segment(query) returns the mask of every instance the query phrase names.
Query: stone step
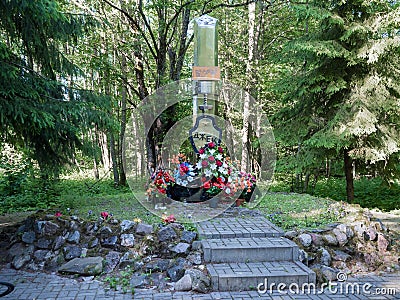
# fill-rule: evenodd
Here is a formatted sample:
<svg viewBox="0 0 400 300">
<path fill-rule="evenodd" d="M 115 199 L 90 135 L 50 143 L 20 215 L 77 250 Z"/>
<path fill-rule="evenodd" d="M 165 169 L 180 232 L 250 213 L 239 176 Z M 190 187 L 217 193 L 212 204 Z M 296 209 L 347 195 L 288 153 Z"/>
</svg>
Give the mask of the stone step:
<svg viewBox="0 0 400 300">
<path fill-rule="evenodd" d="M 268 291 L 271 288 L 276 289 L 280 283 L 280 289 L 288 289 L 291 284 L 296 284 L 300 289 L 303 284 L 315 284 L 316 280 L 316 276 L 314 272 L 300 262 L 276 261 L 278 262 L 264 262 L 242 263 L 232 263 L 210 264 L 206 266 L 211 277 L 212 287 L 214 291 L 237 291 L 254 290 L 262 283 L 261 289 L 267 288 Z"/>
<path fill-rule="evenodd" d="M 201 241 L 205 262 L 221 263 L 228 262 L 255 262 L 278 261 L 293 261 L 298 260 L 299 254 L 299 250 L 297 244 L 283 237 L 275 237 L 269 238 L 264 237 L 260 238 L 242 238 L 220 239 L 207 239 Z"/>
<path fill-rule="evenodd" d="M 207 221 L 198 223 L 197 227 L 198 233 L 200 239 L 236 238 L 265 237 L 280 237 L 284 235 L 283 230 L 273 224 L 264 217 L 254 217 L 250 218 L 217 218 Z"/>
</svg>

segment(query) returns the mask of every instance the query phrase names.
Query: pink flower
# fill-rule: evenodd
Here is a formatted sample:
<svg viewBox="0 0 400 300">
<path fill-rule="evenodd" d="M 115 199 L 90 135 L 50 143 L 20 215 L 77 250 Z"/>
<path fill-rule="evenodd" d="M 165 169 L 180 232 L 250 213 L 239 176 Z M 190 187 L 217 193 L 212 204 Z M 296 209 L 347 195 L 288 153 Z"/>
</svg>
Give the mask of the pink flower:
<svg viewBox="0 0 400 300">
<path fill-rule="evenodd" d="M 221 167 L 223 164 L 221 161 L 217 160 L 216 165 L 219 167 Z"/>
<path fill-rule="evenodd" d="M 214 162 L 215 160 L 214 156 L 209 156 L 208 160 L 211 162 Z"/>
<path fill-rule="evenodd" d="M 102 212 L 100 213 L 101 217 L 105 220 L 109 217 L 109 213 L 104 211 L 105 212 Z"/>
<path fill-rule="evenodd" d="M 59 211 L 58 210 L 55 214 L 55 217 L 61 217 L 62 215 L 63 214 Z"/>
<path fill-rule="evenodd" d="M 201 164 L 202 164 L 202 167 L 207 167 L 208 166 L 208 162 L 205 160 L 203 160 Z"/>
<path fill-rule="evenodd" d="M 218 148 L 218 151 L 221 153 L 223 153 L 223 149 L 220 145 Z"/>
<path fill-rule="evenodd" d="M 163 221 L 166 223 L 173 223 L 177 220 L 176 219 L 172 213 L 171 215 L 167 216 L 163 216 Z"/>
<path fill-rule="evenodd" d="M 204 148 L 200 148 L 199 150 L 199 154 L 203 154 L 205 152 Z"/>
</svg>

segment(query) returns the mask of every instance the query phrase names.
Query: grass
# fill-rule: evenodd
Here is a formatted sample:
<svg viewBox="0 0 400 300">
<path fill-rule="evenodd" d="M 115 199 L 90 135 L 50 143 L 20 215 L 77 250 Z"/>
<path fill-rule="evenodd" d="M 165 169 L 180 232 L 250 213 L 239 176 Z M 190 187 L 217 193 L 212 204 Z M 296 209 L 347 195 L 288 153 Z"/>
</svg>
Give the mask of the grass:
<svg viewBox="0 0 400 300">
<path fill-rule="evenodd" d="M 343 203 L 326 198 L 315 197 L 307 194 L 285 193 L 269 193 L 265 195 L 256 208 L 266 215 L 269 220 L 284 229 L 303 228 L 317 228 L 339 220 L 343 215 Z"/>
<path fill-rule="evenodd" d="M 97 181 L 85 178 L 71 178 L 61 180 L 50 186 L 45 190 L 35 182 L 29 182 L 20 193 L 1 199 L 0 213 L 11 212 L 17 212 L 40 209 L 47 209 L 52 213 L 59 211 L 65 214 L 73 214 L 82 217 L 95 218 L 99 217 L 101 212 L 106 211 L 119 220 L 128 219 L 132 220 L 138 218 L 147 223 L 154 224 L 160 223 L 160 217 L 154 215 L 143 207 L 128 187 L 114 188 L 112 180 L 105 180 Z M 280 192 L 268 193 L 255 208 L 259 210 L 273 222 L 284 229 L 299 228 L 313 228 L 322 226 L 339 220 L 343 212 L 343 202 L 337 201 L 331 199 L 341 200 L 343 196 L 343 183 L 339 180 L 326 182 L 322 182 L 315 191 L 319 196 L 312 196 L 307 194 L 285 193 Z M 372 208 L 374 204 L 383 202 L 381 195 L 386 196 L 386 203 L 398 203 L 398 198 L 393 196 L 397 190 L 386 189 L 376 180 L 357 182 L 357 196 L 369 198 L 369 207 Z M 361 196 L 360 187 L 364 187 L 364 196 Z M 139 187 L 143 184 L 138 183 Z"/>
</svg>

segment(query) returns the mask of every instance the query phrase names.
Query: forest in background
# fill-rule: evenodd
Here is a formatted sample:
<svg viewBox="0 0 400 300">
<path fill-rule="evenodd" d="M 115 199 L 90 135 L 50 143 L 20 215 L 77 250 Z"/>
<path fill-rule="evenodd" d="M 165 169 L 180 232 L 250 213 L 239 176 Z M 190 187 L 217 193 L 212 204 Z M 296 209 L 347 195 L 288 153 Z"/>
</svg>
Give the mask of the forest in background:
<svg viewBox="0 0 400 300">
<path fill-rule="evenodd" d="M 400 103 L 399 74 L 399 33 L 400 9 L 397 1 L 321 1 L 216 1 L 72 0 L 68 1 L 38 0 L 0 0 L 0 89 L 1 159 L 0 198 L 4 207 L 31 184 L 37 188 L 26 206 L 34 207 L 41 195 L 49 200 L 54 196 L 52 186 L 62 175 L 81 172 L 97 179 L 111 179 L 115 188 L 127 185 L 123 165 L 123 142 L 131 109 L 160 87 L 177 80 L 190 78 L 193 59 L 193 19 L 206 13 L 218 19 L 219 57 L 222 78 L 245 89 L 261 104 L 273 127 L 277 145 L 277 163 L 275 174 L 281 190 L 314 193 L 332 193 L 329 178 L 344 179 L 347 201 L 354 202 L 354 181 L 372 180 L 373 184 L 361 184 L 363 190 L 372 188 L 370 197 L 392 199 L 394 208 L 400 206 L 398 197 Z M 183 103 L 166 110 L 152 126 L 142 165 L 142 175 L 156 168 L 159 148 L 163 135 L 177 120 L 191 114 L 191 106 Z M 248 150 L 247 164 L 257 159 L 257 140 L 252 139 L 252 128 L 245 125 L 244 147 Z"/>
</svg>

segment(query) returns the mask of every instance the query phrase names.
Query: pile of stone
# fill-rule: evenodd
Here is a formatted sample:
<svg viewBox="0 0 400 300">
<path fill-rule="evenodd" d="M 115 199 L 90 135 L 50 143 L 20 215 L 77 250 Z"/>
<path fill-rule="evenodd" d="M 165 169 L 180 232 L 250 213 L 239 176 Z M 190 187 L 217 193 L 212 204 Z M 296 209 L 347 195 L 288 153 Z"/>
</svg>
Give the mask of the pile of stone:
<svg viewBox="0 0 400 300">
<path fill-rule="evenodd" d="M 130 270 L 131 274 L 130 285 L 134 288 L 144 288 L 173 289 L 176 282 L 179 289 L 207 292 L 210 286 L 209 279 L 204 273 L 199 243 L 196 239 L 197 234 L 192 231 L 185 230 L 183 225 L 176 223 L 154 225 L 126 220 L 120 221 L 110 218 L 106 219 L 100 218 L 96 221 L 87 221 L 75 216 L 60 216 L 46 215 L 42 216 L 38 214 L 26 219 L 23 224 L 8 236 L 8 240 L 1 244 L 7 248 L 0 250 L 3 254 L 3 263 L 8 263 L 9 267 L 19 269 L 89 276 L 117 274 L 121 270 Z"/>
<path fill-rule="evenodd" d="M 369 211 L 362 209 L 351 214 L 352 218 L 345 223 L 339 224 L 331 224 L 324 229 L 292 231 L 285 232 L 286 237 L 296 242 L 300 248 L 299 255 L 302 262 L 307 265 L 315 271 L 317 275 L 317 280 L 319 283 L 337 280 L 341 273 L 351 274 L 352 273 L 364 273 L 380 271 L 388 272 L 399 270 L 399 249 L 396 239 L 387 227 L 378 219 L 374 219 Z"/>
</svg>

